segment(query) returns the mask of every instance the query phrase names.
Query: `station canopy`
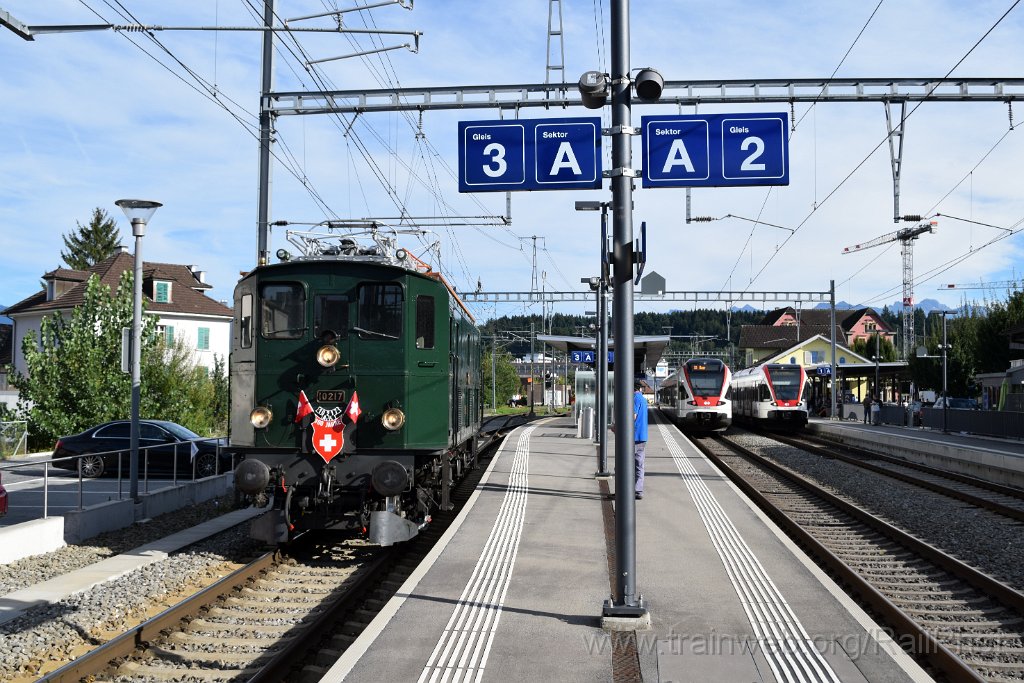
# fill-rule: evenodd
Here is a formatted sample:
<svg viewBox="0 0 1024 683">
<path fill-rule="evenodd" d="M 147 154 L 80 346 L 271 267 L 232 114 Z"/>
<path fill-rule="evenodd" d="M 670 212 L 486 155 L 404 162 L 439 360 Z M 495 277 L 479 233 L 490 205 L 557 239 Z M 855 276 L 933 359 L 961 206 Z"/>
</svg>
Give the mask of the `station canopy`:
<svg viewBox="0 0 1024 683">
<path fill-rule="evenodd" d="M 634 336 L 634 374 L 643 374 L 654 369 L 661 358 L 671 338 L 667 336 Z M 536 339 L 556 349 L 568 353 L 575 351 L 597 351 L 597 339 L 592 337 L 538 335 Z M 615 339 L 609 339 L 608 346 L 610 351 L 615 351 Z"/>
</svg>

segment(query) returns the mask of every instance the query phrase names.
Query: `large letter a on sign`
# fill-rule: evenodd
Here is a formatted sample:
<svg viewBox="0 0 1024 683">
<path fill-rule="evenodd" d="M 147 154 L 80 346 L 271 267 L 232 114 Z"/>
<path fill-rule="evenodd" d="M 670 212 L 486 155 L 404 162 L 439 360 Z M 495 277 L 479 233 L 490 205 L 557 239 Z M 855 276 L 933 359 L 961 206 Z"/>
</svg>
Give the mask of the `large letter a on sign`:
<svg viewBox="0 0 1024 683">
<path fill-rule="evenodd" d="M 569 142 L 562 142 L 559 146 L 549 176 L 556 176 L 561 169 L 567 168 L 573 171 L 574 175 L 578 176 L 582 176 L 582 171 Z"/>
<path fill-rule="evenodd" d="M 674 166 L 683 166 L 688 173 L 693 173 L 695 169 L 688 152 L 682 139 L 674 139 L 666 159 L 662 172 L 669 173 Z"/>
</svg>

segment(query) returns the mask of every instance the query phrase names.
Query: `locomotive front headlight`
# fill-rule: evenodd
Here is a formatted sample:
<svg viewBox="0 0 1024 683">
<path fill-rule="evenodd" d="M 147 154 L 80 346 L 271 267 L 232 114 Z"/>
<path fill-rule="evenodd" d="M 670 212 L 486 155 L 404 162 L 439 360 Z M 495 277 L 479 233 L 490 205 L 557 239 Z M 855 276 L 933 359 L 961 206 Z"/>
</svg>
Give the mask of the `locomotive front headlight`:
<svg viewBox="0 0 1024 683">
<path fill-rule="evenodd" d="M 404 425 L 405 419 L 404 413 L 399 408 L 390 408 L 383 413 L 381 420 L 384 428 L 390 431 L 395 431 L 399 429 Z"/>
<path fill-rule="evenodd" d="M 340 352 L 336 346 L 328 344 L 319 348 L 316 355 L 317 362 L 322 366 L 326 368 L 330 368 L 337 364 L 340 359 Z"/>
<path fill-rule="evenodd" d="M 250 412 L 250 421 L 253 426 L 258 429 L 266 428 L 270 423 L 273 417 L 272 410 L 266 406 L 258 406 Z"/>
</svg>

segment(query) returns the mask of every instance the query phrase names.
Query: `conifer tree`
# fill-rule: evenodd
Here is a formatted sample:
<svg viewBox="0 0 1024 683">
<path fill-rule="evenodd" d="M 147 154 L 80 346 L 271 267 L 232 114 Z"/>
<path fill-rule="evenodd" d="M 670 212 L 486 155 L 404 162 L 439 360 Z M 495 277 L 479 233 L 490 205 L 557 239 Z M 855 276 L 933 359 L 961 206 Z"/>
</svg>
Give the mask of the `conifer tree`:
<svg viewBox="0 0 1024 683">
<path fill-rule="evenodd" d="M 67 251 L 62 251 L 61 255 L 68 267 L 77 270 L 85 270 L 114 254 L 120 246 L 121 235 L 115 221 L 101 208 L 97 207 L 93 212 L 89 225 L 83 225 L 76 221 L 77 229 L 63 238 Z"/>
</svg>

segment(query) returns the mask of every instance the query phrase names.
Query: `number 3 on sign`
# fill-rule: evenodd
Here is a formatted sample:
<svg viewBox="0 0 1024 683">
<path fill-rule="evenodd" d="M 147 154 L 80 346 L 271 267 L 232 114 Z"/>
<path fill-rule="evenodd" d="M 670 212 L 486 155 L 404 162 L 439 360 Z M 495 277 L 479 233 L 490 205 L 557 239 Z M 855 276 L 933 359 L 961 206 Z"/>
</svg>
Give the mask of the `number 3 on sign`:
<svg viewBox="0 0 1024 683">
<path fill-rule="evenodd" d="M 492 142 L 484 147 L 483 154 L 491 157 L 490 162 L 482 167 L 483 172 L 488 176 L 492 178 L 498 178 L 504 175 L 507 170 L 507 164 L 505 160 L 505 147 L 501 144 Z"/>
</svg>

